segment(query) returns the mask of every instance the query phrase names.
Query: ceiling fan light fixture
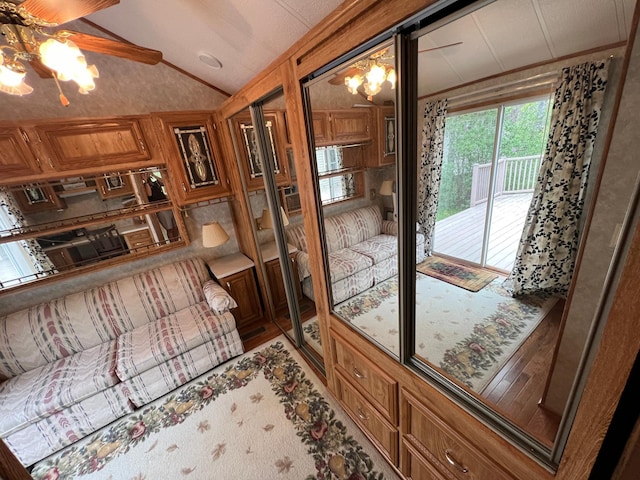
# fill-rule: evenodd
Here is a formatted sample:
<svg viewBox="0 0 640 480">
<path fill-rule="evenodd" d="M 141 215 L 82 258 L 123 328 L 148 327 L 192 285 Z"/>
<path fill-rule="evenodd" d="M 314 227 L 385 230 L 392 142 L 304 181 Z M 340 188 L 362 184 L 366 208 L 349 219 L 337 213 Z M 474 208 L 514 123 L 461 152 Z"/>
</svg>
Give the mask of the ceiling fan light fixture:
<svg viewBox="0 0 640 480">
<path fill-rule="evenodd" d="M 26 73 L 25 67 L 19 62 L 13 59 L 8 59 L 0 50 L 0 91 L 13 95 L 21 96 L 26 95 L 32 92 L 33 88 L 25 83 L 24 80 Z"/>
<path fill-rule="evenodd" d="M 54 38 L 51 38 L 40 44 L 39 51 L 40 57 L 43 64 L 55 72 L 59 80 L 66 81 L 73 80 L 78 84 L 80 93 L 85 94 L 95 89 L 95 83 L 93 79 L 98 77 L 99 73 L 95 65 L 87 66 L 86 59 L 80 50 L 74 42 L 68 39 L 61 41 Z"/>
<path fill-rule="evenodd" d="M 349 77 L 345 77 L 345 84 L 347 87 L 350 93 L 354 94 L 354 95 L 358 93 L 358 87 L 363 83 L 363 79 L 361 75 L 357 74 L 356 75 Z"/>
</svg>

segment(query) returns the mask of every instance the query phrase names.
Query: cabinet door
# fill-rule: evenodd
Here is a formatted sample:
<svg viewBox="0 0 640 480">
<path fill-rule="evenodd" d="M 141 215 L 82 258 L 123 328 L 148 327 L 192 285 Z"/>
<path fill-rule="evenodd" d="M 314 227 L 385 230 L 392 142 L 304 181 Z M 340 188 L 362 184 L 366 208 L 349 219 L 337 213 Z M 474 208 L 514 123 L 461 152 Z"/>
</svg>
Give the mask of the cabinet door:
<svg viewBox="0 0 640 480">
<path fill-rule="evenodd" d="M 236 301 L 239 306 L 231 311 L 235 318 L 239 332 L 242 334 L 249 330 L 253 327 L 254 322 L 261 320 L 262 316 L 262 311 L 253 269 L 251 268 L 231 275 L 220 280 L 221 284 Z"/>
<path fill-rule="evenodd" d="M 9 178 L 36 174 L 41 172 L 37 159 L 32 153 L 26 142 L 27 137 L 23 137 L 23 133 L 17 128 L 0 128 L 0 175 L 3 180 Z"/>
<path fill-rule="evenodd" d="M 340 143 L 349 142 L 363 142 L 371 139 L 371 114 L 370 109 L 352 109 L 338 110 L 329 112 L 329 120 L 332 140 Z"/>
<path fill-rule="evenodd" d="M 377 155 L 371 155 L 367 157 L 371 161 L 367 163 L 372 167 L 390 165 L 395 164 L 396 158 L 395 107 L 392 106 L 376 108 L 376 130 Z"/>
<path fill-rule="evenodd" d="M 131 180 L 128 176 L 116 173 L 108 174 L 103 177 L 96 178 L 96 185 L 99 193 L 102 199 L 113 198 L 128 195 L 132 195 L 134 192 Z"/>
<path fill-rule="evenodd" d="M 81 260 L 79 255 L 74 247 L 59 247 L 61 248 L 47 249 L 45 252 L 51 261 L 60 272 L 74 268 L 75 264 Z"/>
<path fill-rule="evenodd" d="M 255 190 L 264 188 L 263 177 L 263 167 L 258 156 L 254 127 L 249 117 L 240 115 L 234 117 L 234 133 L 239 151 L 238 151 L 248 190 Z M 286 127 L 284 123 L 284 117 L 281 112 L 264 112 L 264 118 L 269 142 L 274 161 L 276 184 L 281 185 L 290 183 L 290 177 L 288 171 L 288 161 L 285 150 L 286 136 Z"/>
<path fill-rule="evenodd" d="M 182 112 L 162 115 L 155 117 L 162 143 L 167 154 L 168 165 L 173 182 L 174 197 L 179 205 L 184 205 L 226 196 L 231 193 L 216 133 L 216 125 L 212 116 L 205 112 Z"/>
<path fill-rule="evenodd" d="M 267 275 L 269 287 L 276 312 L 280 311 L 287 308 L 287 302 L 286 293 L 283 280 L 280 262 L 278 258 L 265 263 L 265 268 Z"/>
<path fill-rule="evenodd" d="M 100 119 L 93 122 L 84 121 L 80 122 L 41 124 L 34 127 L 49 157 L 50 166 L 57 171 L 81 170 L 90 168 L 95 170 L 101 167 L 112 167 L 117 166 L 130 167 L 137 162 L 142 162 L 152 159 L 139 123 L 136 119 L 118 118 L 116 119 Z"/>
<path fill-rule="evenodd" d="M 63 199 L 59 198 L 56 192 L 52 186 L 34 184 L 25 186 L 22 190 L 17 190 L 13 192 L 14 197 L 20 207 L 20 211 L 24 214 L 28 214 L 51 210 L 61 210 L 66 208 L 66 203 Z"/>
<path fill-rule="evenodd" d="M 331 140 L 330 136 L 329 125 L 329 116 L 328 112 L 318 111 L 314 111 L 312 119 L 313 125 L 314 138 L 317 145 L 321 144 L 325 144 Z"/>
</svg>

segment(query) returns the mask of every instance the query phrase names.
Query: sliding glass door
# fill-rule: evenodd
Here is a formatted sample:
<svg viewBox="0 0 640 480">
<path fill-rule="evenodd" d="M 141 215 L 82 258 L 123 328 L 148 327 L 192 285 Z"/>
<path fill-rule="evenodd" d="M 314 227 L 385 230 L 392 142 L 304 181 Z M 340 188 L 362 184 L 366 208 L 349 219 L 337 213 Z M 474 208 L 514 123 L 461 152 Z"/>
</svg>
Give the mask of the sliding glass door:
<svg viewBox="0 0 640 480">
<path fill-rule="evenodd" d="M 471 111 L 465 110 L 449 113 L 446 120 L 442 173 L 434 239 L 434 252 L 506 271 L 511 270 L 538 174 L 548 129 L 549 98 L 545 97 Z"/>
</svg>

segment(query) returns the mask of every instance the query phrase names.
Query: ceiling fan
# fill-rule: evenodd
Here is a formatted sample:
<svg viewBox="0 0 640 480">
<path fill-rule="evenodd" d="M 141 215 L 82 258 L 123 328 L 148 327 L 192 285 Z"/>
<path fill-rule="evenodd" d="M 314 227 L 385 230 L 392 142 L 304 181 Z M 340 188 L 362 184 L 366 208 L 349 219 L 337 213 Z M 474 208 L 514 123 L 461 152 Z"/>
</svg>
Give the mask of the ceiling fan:
<svg viewBox="0 0 640 480">
<path fill-rule="evenodd" d="M 370 55 L 366 58 L 357 61 L 346 69 L 337 73 L 327 81 L 332 85 L 346 85 L 352 94 L 362 93 L 357 88 L 362 85 L 369 101 L 373 95 L 380 91 L 380 86 L 384 81 L 388 81 L 394 89 L 395 85 L 396 73 L 391 63 L 386 60 L 391 60 L 395 57 L 385 48 Z M 419 50 L 418 54 L 447 48 L 462 44 L 464 42 L 457 42 L 432 48 Z M 379 78 L 370 79 L 370 71 Z M 367 82 L 363 82 L 366 77 Z"/>
<path fill-rule="evenodd" d="M 34 0 L 14 1 L 0 0 L 0 32 L 4 38 L 4 44 L 0 43 L 0 90 L 13 95 L 25 95 L 34 90 L 24 82 L 26 71 L 25 62 L 42 78 L 53 78 L 58 86 L 61 102 L 66 106 L 68 102 L 62 93 L 58 81 L 74 80 L 78 84 L 80 93 L 87 93 L 95 88 L 94 78 L 99 75 L 95 65 L 88 65 L 80 49 L 101 53 L 151 65 L 159 63 L 162 59 L 162 52 L 132 44 L 68 30 L 52 31 L 55 27 L 95 12 L 118 4 L 121 0 Z"/>
</svg>

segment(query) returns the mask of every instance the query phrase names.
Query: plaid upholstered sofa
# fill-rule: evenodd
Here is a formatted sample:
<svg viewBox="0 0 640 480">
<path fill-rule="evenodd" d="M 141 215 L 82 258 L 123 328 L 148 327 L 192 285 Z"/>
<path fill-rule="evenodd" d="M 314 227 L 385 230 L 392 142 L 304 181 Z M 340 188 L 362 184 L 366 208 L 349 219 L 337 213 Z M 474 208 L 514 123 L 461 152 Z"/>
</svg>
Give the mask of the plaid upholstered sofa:
<svg viewBox="0 0 640 480">
<path fill-rule="evenodd" d="M 204 262 L 198 258 L 178 262 L 18 311 L 0 319 L 0 436 L 23 464 L 28 466 L 144 405 L 240 353 L 244 353 L 233 315 L 228 310 L 236 305 L 221 287 L 210 279 Z"/>
<path fill-rule="evenodd" d="M 324 222 L 333 300 L 336 304 L 342 302 L 391 277 L 398 274 L 397 239 L 398 229 L 397 222 L 383 220 L 380 210 L 376 205 L 356 209 L 325 218 Z M 288 241 L 298 249 L 297 256 L 298 272 L 304 294 L 313 300 L 313 289 L 311 283 L 310 261 L 303 225 L 295 225 L 286 230 Z M 424 260 L 424 236 L 417 232 L 416 237 L 417 246 L 416 251 L 418 264 Z"/>
</svg>

